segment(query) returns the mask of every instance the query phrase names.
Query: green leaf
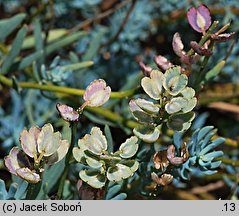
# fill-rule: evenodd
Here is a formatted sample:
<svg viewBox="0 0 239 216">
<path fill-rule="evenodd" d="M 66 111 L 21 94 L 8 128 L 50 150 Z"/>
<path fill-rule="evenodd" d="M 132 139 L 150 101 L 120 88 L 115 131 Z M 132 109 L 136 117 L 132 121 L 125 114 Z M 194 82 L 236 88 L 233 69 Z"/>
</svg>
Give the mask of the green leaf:
<svg viewBox="0 0 239 216">
<path fill-rule="evenodd" d="M 106 180 L 106 178 L 102 173 L 101 175 L 98 171 L 92 170 L 81 170 L 79 174 L 80 178 L 85 182 L 91 186 L 98 189 L 98 188 L 102 188 L 105 184 Z"/>
<path fill-rule="evenodd" d="M 1 20 L 0 23 L 0 41 L 4 41 L 7 36 L 16 29 L 19 24 L 25 19 L 26 15 L 26 14 L 21 13 L 17 15 L 15 15 L 15 16 L 8 19 Z"/>
<path fill-rule="evenodd" d="M 209 71 L 207 72 L 205 76 L 205 80 L 208 81 L 214 78 L 220 73 L 226 62 L 223 60 L 221 61 Z"/>
<path fill-rule="evenodd" d="M 19 53 L 21 49 L 24 38 L 27 32 L 27 26 L 25 26 L 21 28 L 17 34 L 17 35 L 14 41 L 10 51 L 4 60 L 1 71 L 2 74 L 6 74 L 8 71 L 8 70 L 13 63 L 15 59 Z"/>
<path fill-rule="evenodd" d="M 104 132 L 107 140 L 108 148 L 108 154 L 111 154 L 114 150 L 112 135 L 110 129 L 108 125 L 105 125 Z"/>
<path fill-rule="evenodd" d="M 139 167 L 139 162 L 136 160 L 125 160 L 127 161 L 123 161 L 120 163 L 129 167 L 133 173 L 137 171 Z"/>
<path fill-rule="evenodd" d="M 24 195 L 26 191 L 28 186 L 28 182 L 27 182 L 23 180 L 22 181 L 20 184 L 18 184 L 17 190 L 15 194 L 14 198 L 17 200 L 21 199 Z"/>
<path fill-rule="evenodd" d="M 1 179 L 0 180 L 0 200 L 5 200 L 7 197 L 7 191 L 5 186 L 5 182 Z"/>
<path fill-rule="evenodd" d="M 42 186 L 40 191 L 36 199 L 43 199 L 44 196 L 45 198 L 45 193 L 43 189 L 44 185 L 48 184 L 47 185 L 47 189 L 49 193 L 53 190 L 54 186 L 58 183 L 61 176 L 63 172 L 65 165 L 64 166 L 65 160 L 61 160 L 60 162 L 51 166 L 45 166 L 43 175 Z"/>
<path fill-rule="evenodd" d="M 73 71 L 78 70 L 80 69 L 89 67 L 93 65 L 95 63 L 92 61 L 84 61 L 86 62 L 75 63 L 77 64 L 72 64 L 61 66 L 62 69 L 66 71 L 68 70 L 72 70 Z"/>
<path fill-rule="evenodd" d="M 152 116 L 144 112 L 137 110 L 133 111 L 132 113 L 136 120 L 142 123 L 146 123 L 149 124 L 154 122 L 154 120 Z"/>
<path fill-rule="evenodd" d="M 40 40 L 44 40 L 45 38 L 45 33 L 40 31 L 39 33 L 39 29 L 38 30 L 39 34 L 37 40 L 36 38 L 35 32 L 34 32 L 34 36 L 30 36 L 26 37 L 23 43 L 22 49 L 29 49 L 34 47 L 35 45 L 36 47 L 36 42 L 39 37 L 43 38 Z M 49 34 L 47 39 L 47 43 L 50 43 L 56 40 L 57 40 L 63 36 L 66 35 L 67 31 L 66 29 L 53 29 L 49 31 Z M 34 23 L 34 29 L 35 31 L 35 28 L 40 28 L 37 26 L 39 21 L 37 19 Z"/>
<path fill-rule="evenodd" d="M 96 54 L 97 52 L 98 54 L 98 50 L 100 46 L 102 39 L 106 33 L 107 32 L 106 28 L 101 28 L 94 37 L 93 37 L 89 46 L 86 53 L 83 55 L 82 60 L 85 61 L 93 59 L 93 58 Z"/>
<path fill-rule="evenodd" d="M 36 49 L 36 51 L 42 51 L 44 48 L 44 43 L 42 35 L 41 23 L 40 23 L 39 19 L 36 19 L 34 22 L 34 36 L 35 42 L 34 40 L 35 44 L 34 42 Z M 39 65 L 41 65 L 44 61 L 44 56 L 43 54 L 39 60 Z M 23 46 L 24 48 L 24 43 L 25 41 L 24 39 Z"/>
<path fill-rule="evenodd" d="M 14 64 L 11 68 L 11 70 L 21 70 L 32 64 L 34 60 L 35 61 L 38 60 L 44 54 L 47 56 L 59 49 L 66 46 L 71 44 L 76 41 L 83 36 L 87 35 L 86 34 L 86 32 L 82 31 L 78 31 L 80 32 L 76 32 L 70 35 L 68 35 L 63 38 L 53 42 L 51 44 L 47 45 L 45 49 L 45 53 L 41 50 L 42 51 L 38 51 L 22 59 Z"/>
<path fill-rule="evenodd" d="M 155 142 L 158 138 L 160 134 L 160 132 L 158 128 L 153 126 L 154 125 L 141 125 L 139 126 L 135 128 L 134 127 L 133 133 L 140 139 L 146 142 Z"/>
<path fill-rule="evenodd" d="M 170 129 L 180 132 L 187 130 L 191 125 L 192 120 L 195 118 L 195 113 L 193 112 L 189 112 L 187 113 L 179 113 L 171 115 L 168 120 L 167 125 Z"/>
<path fill-rule="evenodd" d="M 43 50 L 44 43 L 43 40 L 42 35 L 41 24 L 39 20 L 40 19 L 36 19 L 34 22 L 34 40 L 35 38 L 33 45 L 34 43 L 37 51 Z M 23 48 L 26 43 L 26 40 L 24 40 L 23 44 Z"/>
</svg>

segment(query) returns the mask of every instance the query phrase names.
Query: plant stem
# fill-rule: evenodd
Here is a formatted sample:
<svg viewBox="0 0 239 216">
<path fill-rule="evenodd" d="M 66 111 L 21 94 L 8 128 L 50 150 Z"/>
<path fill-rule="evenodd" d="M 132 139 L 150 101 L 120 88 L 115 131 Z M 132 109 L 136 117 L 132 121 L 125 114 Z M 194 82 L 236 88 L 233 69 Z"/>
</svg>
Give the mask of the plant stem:
<svg viewBox="0 0 239 216">
<path fill-rule="evenodd" d="M 35 184 L 31 184 L 31 183 L 29 184 L 26 196 L 27 201 L 28 200 L 35 200 L 37 196 L 40 191 L 42 183 L 42 181 L 39 182 Z"/>
<path fill-rule="evenodd" d="M 217 27 L 218 23 L 218 21 L 214 21 L 213 23 L 207 32 L 201 39 L 199 42 L 199 46 L 203 46 L 210 37 L 213 30 Z M 191 56 L 196 52 L 192 49 L 191 48 L 187 54 L 190 56 Z"/>
<path fill-rule="evenodd" d="M 66 87 L 53 85 L 48 85 L 31 82 L 18 82 L 18 86 L 22 88 L 38 89 L 41 90 L 53 92 L 68 94 L 73 95 L 82 96 L 85 92 L 85 90 L 73 88 Z M 138 91 L 139 87 L 133 89 L 121 92 L 111 92 L 111 98 L 124 98 L 133 95 Z M 2 75 L 0 75 L 0 83 L 1 83 L 10 87 L 13 87 L 13 83 L 12 80 Z"/>
<path fill-rule="evenodd" d="M 222 161 L 222 163 L 234 166 L 235 168 L 235 166 L 239 166 L 239 160 L 234 160 L 226 158 L 216 158 L 217 161 Z"/>
<path fill-rule="evenodd" d="M 62 197 L 64 186 L 65 181 L 69 170 L 70 164 L 70 162 L 69 164 L 72 155 L 72 151 L 75 143 L 76 132 L 77 128 L 77 122 L 72 122 L 71 125 L 71 141 L 70 146 L 65 159 L 65 166 L 62 177 L 61 177 L 59 186 L 57 194 L 57 198 L 59 199 L 63 198 Z"/>
</svg>

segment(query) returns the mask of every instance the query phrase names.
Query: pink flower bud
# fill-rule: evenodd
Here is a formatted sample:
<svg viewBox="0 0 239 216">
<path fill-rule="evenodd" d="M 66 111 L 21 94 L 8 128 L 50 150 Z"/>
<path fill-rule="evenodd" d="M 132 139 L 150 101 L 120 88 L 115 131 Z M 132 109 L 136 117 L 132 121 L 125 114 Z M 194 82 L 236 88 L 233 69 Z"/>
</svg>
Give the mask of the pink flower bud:
<svg viewBox="0 0 239 216">
<path fill-rule="evenodd" d="M 143 62 L 139 62 L 139 65 L 141 69 L 143 72 L 144 76 L 145 76 L 149 77 L 152 70 L 152 69 L 150 66 L 146 66 Z"/>
<path fill-rule="evenodd" d="M 174 66 L 169 60 L 168 62 L 168 59 L 163 56 L 159 55 L 160 56 L 155 56 L 154 59 L 154 61 L 160 70 L 161 69 L 163 72 L 170 68 Z"/>
</svg>

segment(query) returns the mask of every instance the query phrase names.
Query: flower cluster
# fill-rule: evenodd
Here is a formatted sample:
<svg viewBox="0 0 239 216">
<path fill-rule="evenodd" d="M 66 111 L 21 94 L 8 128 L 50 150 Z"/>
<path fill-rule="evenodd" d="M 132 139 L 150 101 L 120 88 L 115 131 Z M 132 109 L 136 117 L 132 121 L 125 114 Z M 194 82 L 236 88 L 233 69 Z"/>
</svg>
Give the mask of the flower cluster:
<svg viewBox="0 0 239 216">
<path fill-rule="evenodd" d="M 56 163 L 63 159 L 67 153 L 69 146 L 68 140 L 62 140 L 60 132 L 55 132 L 51 124 L 46 124 L 41 128 L 35 127 L 37 126 L 32 126 L 28 132 L 25 128 L 20 135 L 20 142 L 22 150 L 17 147 L 12 148 L 8 156 L 5 157 L 5 164 L 8 169 L 12 174 L 16 175 L 30 183 L 38 183 L 41 179 L 41 172 L 43 172 L 43 167 L 45 163 L 51 165 Z M 32 161 L 29 157 L 33 159 L 34 163 L 30 162 Z"/>
<path fill-rule="evenodd" d="M 86 182 L 91 186 L 95 188 L 100 188 L 104 186 L 107 180 L 115 182 L 128 178 L 133 175 L 138 168 L 139 163 L 135 160 L 129 159 L 134 156 L 138 150 L 137 137 L 133 136 L 128 139 L 123 143 L 120 146 L 118 151 L 114 153 L 107 151 L 108 147 L 107 140 L 100 129 L 97 127 L 93 127 L 90 133 L 85 135 L 84 138 L 78 140 L 78 147 L 73 148 L 73 156 L 77 161 L 86 165 L 90 168 L 81 170 L 79 174 L 81 179 Z"/>
<path fill-rule="evenodd" d="M 163 122 L 167 121 L 167 126 L 171 129 L 178 131 L 183 131 L 187 130 L 190 126 L 193 119 L 195 115 L 192 111 L 196 105 L 197 101 L 194 89 L 187 87 L 188 79 L 186 75 L 181 72 L 181 68 L 179 66 L 170 68 L 164 73 L 158 70 L 152 70 L 150 73 L 150 77 L 144 77 L 141 81 L 141 85 L 144 90 L 149 97 L 157 101 L 157 103 L 143 99 L 138 98 L 130 101 L 129 105 L 132 113 L 136 120 L 144 125 L 139 126 L 134 129 L 134 134 L 146 142 L 153 142 L 157 140 L 159 136 L 160 132 L 159 127 Z"/>
</svg>

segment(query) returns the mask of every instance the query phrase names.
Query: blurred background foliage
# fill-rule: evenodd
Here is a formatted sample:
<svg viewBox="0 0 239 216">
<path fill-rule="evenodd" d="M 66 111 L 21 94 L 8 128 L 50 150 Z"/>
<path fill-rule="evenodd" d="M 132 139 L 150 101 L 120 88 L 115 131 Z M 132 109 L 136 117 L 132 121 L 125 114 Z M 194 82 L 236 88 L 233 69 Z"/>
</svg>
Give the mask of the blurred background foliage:
<svg viewBox="0 0 239 216">
<path fill-rule="evenodd" d="M 1 73 L 12 79 L 14 84 L 14 89 L 1 85 L 0 96 L 0 178 L 5 180 L 7 188 L 11 187 L 10 176 L 2 164 L 2 159 L 14 145 L 19 145 L 18 138 L 21 130 L 34 124 L 41 126 L 46 122 L 50 122 L 63 131 L 66 138 L 70 135 L 68 125 L 59 118 L 54 105 L 58 102 L 64 102 L 77 108 L 82 102 L 79 96 L 21 88 L 17 83 L 26 81 L 52 84 L 80 89 L 85 89 L 88 84 L 95 79 L 102 78 L 110 85 L 113 91 L 122 91 L 137 87 L 142 76 L 137 62 L 141 60 L 150 64 L 154 55 L 163 55 L 176 64 L 179 60 L 172 51 L 172 38 L 175 31 L 180 33 L 187 49 L 189 45 L 188 41 L 200 39 L 200 35 L 191 29 L 186 18 L 186 12 L 192 6 L 198 6 L 203 3 L 209 7 L 214 20 L 220 20 L 221 25 L 233 21 L 229 31 L 239 32 L 239 9 L 238 0 L 206 0 L 202 1 L 182 0 L 71 0 L 0 0 L 0 55 Z M 239 125 L 239 63 L 238 58 L 239 46 L 236 34 L 236 42 L 223 70 L 217 77 L 202 90 L 196 111 L 197 115 L 194 125 L 194 129 L 208 125 L 212 125 L 218 128 L 218 135 L 228 138 L 227 145 L 223 146 L 225 154 L 224 164 L 219 173 L 205 177 L 195 175 L 188 183 L 178 181 L 171 185 L 158 196 L 149 185 L 150 178 L 143 179 L 150 165 L 142 163 L 139 172 L 144 183 L 139 186 L 141 192 L 137 191 L 137 175 L 126 185 L 109 185 L 108 193 L 104 197 L 109 198 L 117 197 L 123 199 L 127 198 L 125 193 L 117 194 L 123 187 L 129 199 L 164 199 L 207 199 L 230 198 L 238 192 L 237 183 L 237 169 L 228 165 L 232 159 L 238 167 Z M 94 124 L 103 128 L 106 123 L 110 126 L 116 149 L 131 132 L 133 127 L 129 121 L 133 119 L 128 107 L 129 98 L 113 99 L 104 106 L 117 115 L 109 118 L 101 112 L 94 112 L 90 108 L 81 118 L 78 130 L 78 136 L 82 137 Z M 224 57 L 229 47 L 228 43 L 223 43 L 216 46 L 213 56 L 208 65 L 209 69 Z M 159 147 L 145 144 L 140 150 L 142 155 L 149 156 Z M 79 194 L 69 184 L 65 189 L 65 198 L 78 198 Z M 73 183 L 77 184 L 77 173 L 83 167 L 77 167 L 77 170 L 72 169 L 69 178 Z M 83 188 L 81 192 L 81 198 L 92 198 L 92 189 Z M 162 142 L 166 143 L 173 138 L 170 132 L 163 135 Z M 54 191 L 54 184 L 44 186 L 44 190 Z M 40 198 L 47 198 L 43 190 Z M 96 193 L 99 198 L 103 195 Z M 68 191 L 75 191 L 71 195 Z M 129 194 L 126 189 L 131 189 Z M 4 196 L 8 196 L 6 191 Z"/>
</svg>

